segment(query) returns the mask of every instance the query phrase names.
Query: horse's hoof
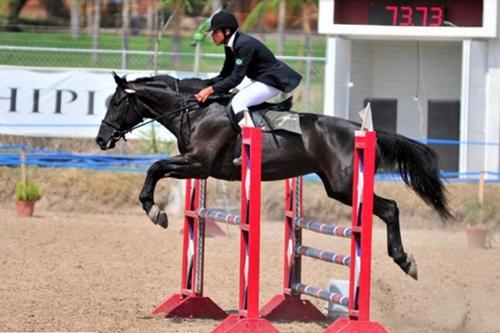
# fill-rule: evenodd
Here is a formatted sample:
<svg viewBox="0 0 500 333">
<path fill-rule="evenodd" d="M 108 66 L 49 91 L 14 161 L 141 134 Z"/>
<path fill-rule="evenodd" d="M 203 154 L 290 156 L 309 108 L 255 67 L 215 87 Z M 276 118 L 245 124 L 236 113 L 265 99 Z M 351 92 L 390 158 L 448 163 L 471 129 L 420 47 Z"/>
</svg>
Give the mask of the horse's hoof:
<svg viewBox="0 0 500 333">
<path fill-rule="evenodd" d="M 407 260 L 408 260 L 409 265 L 408 267 L 407 274 L 411 277 L 416 280 L 418 280 L 418 274 L 416 261 L 413 255 L 409 255 Z"/>
<path fill-rule="evenodd" d="M 157 218 L 157 224 L 161 226 L 162 228 L 166 229 L 168 226 L 168 217 L 166 213 L 164 211 L 160 211 Z"/>
<path fill-rule="evenodd" d="M 164 228 L 168 228 L 168 218 L 166 213 L 160 209 L 157 205 L 153 205 L 149 211 L 148 214 L 149 217 L 154 224 L 157 224 Z"/>
<path fill-rule="evenodd" d="M 240 157 L 234 158 L 232 162 L 233 164 L 234 165 L 238 167 L 241 167 L 242 163 L 242 160 L 241 155 Z"/>
</svg>

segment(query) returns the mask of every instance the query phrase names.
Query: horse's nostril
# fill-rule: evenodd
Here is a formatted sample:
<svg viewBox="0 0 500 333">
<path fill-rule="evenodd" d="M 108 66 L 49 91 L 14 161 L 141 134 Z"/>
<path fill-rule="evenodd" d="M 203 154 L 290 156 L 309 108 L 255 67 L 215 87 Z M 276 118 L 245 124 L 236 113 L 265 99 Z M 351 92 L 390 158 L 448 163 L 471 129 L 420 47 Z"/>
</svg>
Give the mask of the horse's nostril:
<svg viewBox="0 0 500 333">
<path fill-rule="evenodd" d="M 102 146 L 105 142 L 103 138 L 101 137 L 97 137 L 96 139 L 96 143 L 100 146 Z"/>
</svg>

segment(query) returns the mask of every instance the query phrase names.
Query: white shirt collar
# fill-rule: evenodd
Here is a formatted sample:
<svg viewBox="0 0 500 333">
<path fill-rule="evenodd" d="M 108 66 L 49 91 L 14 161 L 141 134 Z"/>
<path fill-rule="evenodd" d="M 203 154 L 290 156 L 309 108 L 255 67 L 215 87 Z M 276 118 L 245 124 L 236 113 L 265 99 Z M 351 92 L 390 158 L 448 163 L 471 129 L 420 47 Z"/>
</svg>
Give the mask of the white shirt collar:
<svg viewBox="0 0 500 333">
<path fill-rule="evenodd" d="M 235 37 L 238 31 L 237 29 L 232 35 L 229 40 L 227 44 L 227 46 L 231 48 L 232 51 L 233 49 L 233 48 Z"/>
</svg>

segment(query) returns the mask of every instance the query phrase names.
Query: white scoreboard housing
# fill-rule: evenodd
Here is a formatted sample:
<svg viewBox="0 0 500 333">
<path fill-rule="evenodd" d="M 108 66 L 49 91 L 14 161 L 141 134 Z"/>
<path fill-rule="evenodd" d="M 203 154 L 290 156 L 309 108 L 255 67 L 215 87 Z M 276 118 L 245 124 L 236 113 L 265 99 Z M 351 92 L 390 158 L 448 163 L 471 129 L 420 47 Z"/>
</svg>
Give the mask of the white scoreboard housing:
<svg viewBox="0 0 500 333">
<path fill-rule="evenodd" d="M 319 0 L 319 20 L 318 31 L 322 34 L 368 38 L 407 38 L 434 40 L 444 39 L 485 38 L 493 38 L 498 35 L 497 24 L 498 0 L 485 0 L 477 1 L 473 0 L 431 1 L 412 1 L 416 3 L 432 3 L 436 5 L 408 6 L 408 1 L 346 0 Z M 382 16 L 384 16 L 383 10 L 386 9 L 386 18 L 393 14 L 394 20 L 389 24 L 377 24 L 376 7 L 382 5 Z M 433 25 L 431 17 L 434 16 L 437 23 L 440 7 L 444 9 L 444 15 L 439 26 Z M 479 16 L 481 21 L 472 22 L 466 17 Z M 418 23 L 412 22 L 411 17 L 418 17 Z M 446 13 L 455 14 L 454 17 L 446 17 Z M 426 18 L 425 22 L 421 22 L 422 16 Z M 465 3 L 461 7 L 460 3 Z M 460 24 L 464 21 L 465 25 Z"/>
<path fill-rule="evenodd" d="M 459 101 L 459 141 L 464 142 L 481 142 L 496 143 L 483 146 L 461 143 L 459 149 L 459 172 L 500 172 L 500 67 L 499 0 L 319 0 L 319 33 L 327 35 L 324 106 L 325 114 L 358 121 L 356 114 L 362 107 L 362 98 L 392 98 L 398 100 L 397 115 L 397 132 L 415 138 L 427 138 L 427 106 L 430 100 L 448 99 Z"/>
</svg>

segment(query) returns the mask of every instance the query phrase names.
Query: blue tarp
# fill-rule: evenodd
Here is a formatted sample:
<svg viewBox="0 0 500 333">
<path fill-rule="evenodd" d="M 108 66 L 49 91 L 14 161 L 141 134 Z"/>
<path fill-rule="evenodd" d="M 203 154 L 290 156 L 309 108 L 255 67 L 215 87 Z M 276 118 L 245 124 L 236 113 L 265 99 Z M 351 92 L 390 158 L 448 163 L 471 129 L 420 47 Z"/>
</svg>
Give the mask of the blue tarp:
<svg viewBox="0 0 500 333">
<path fill-rule="evenodd" d="M 168 154 L 142 155 L 101 155 L 85 154 L 66 152 L 28 147 L 23 145 L 0 145 L 0 165 L 9 166 L 18 166 L 20 163 L 20 150 L 26 151 L 26 165 L 30 165 L 42 167 L 65 168 L 77 168 L 114 171 L 139 172 L 144 173 L 151 164 L 158 160 L 170 158 Z"/>
<path fill-rule="evenodd" d="M 99 155 L 64 152 L 60 152 L 55 150 L 35 148 L 22 145 L 0 145 L 0 165 L 7 166 L 18 166 L 20 163 L 20 156 L 19 152 L 23 149 L 26 153 L 26 165 L 57 168 L 77 168 L 110 171 L 132 172 L 145 173 L 148 167 L 157 160 L 170 158 L 168 154 L 141 155 Z M 478 182 L 481 172 L 470 172 L 466 173 L 452 172 L 446 172 L 441 174 L 442 178 L 449 182 Z M 396 182 L 402 182 L 401 177 L 396 173 L 379 173 L 375 176 L 377 181 Z M 486 182 L 500 182 L 500 173 L 485 171 Z M 315 174 L 309 174 L 304 177 L 305 180 L 312 181 L 320 181 L 319 177 Z"/>
</svg>

